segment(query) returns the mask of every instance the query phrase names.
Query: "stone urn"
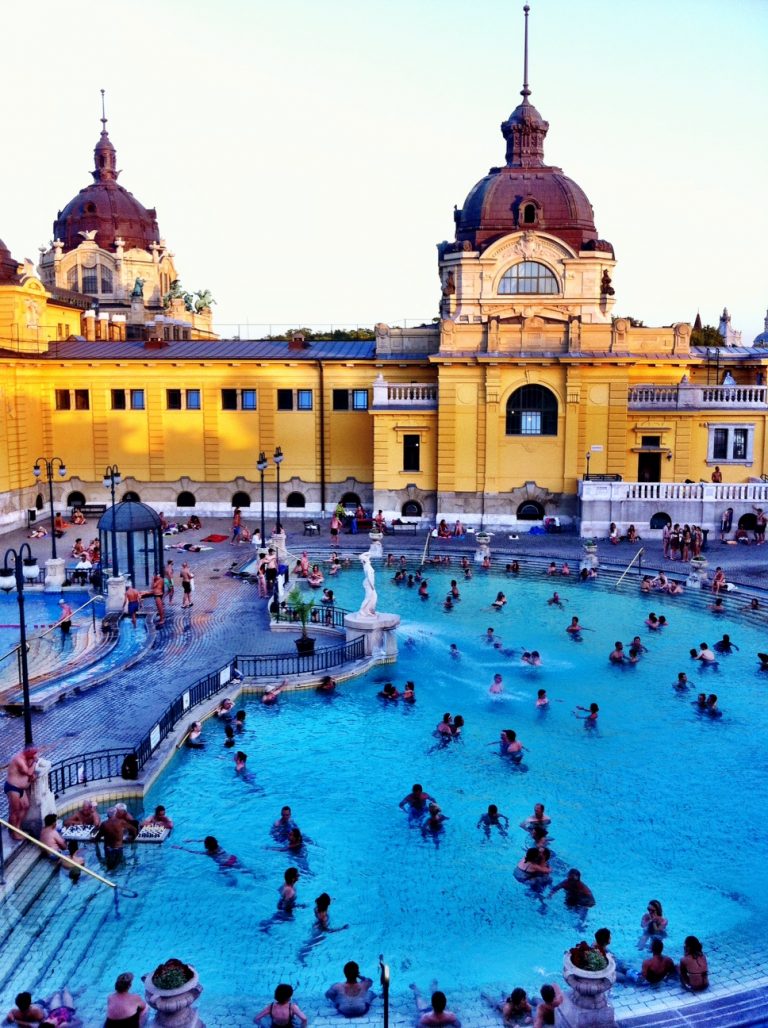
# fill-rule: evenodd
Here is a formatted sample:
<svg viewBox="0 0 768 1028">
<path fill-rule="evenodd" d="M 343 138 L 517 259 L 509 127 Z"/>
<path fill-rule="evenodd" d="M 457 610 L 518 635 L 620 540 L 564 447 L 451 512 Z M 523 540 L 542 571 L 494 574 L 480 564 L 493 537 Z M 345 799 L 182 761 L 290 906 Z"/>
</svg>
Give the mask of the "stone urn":
<svg viewBox="0 0 768 1028">
<path fill-rule="evenodd" d="M 154 1023 L 165 1028 L 205 1028 L 194 1005 L 203 990 L 196 971 L 191 965 L 185 965 L 192 973 L 192 978 L 175 988 L 160 988 L 153 983 L 153 972 L 142 977 L 145 988 L 145 997 L 148 1003 L 156 1012 Z"/>
<path fill-rule="evenodd" d="M 577 967 L 571 960 L 570 950 L 566 950 L 564 956 L 563 975 L 571 991 L 566 995 L 562 1004 L 556 1009 L 555 1024 L 568 1028 L 599 1028 L 616 1025 L 613 1007 L 608 998 L 608 993 L 616 980 L 616 971 L 615 960 L 610 953 L 607 957 L 607 967 L 598 971 L 590 971 Z"/>
<path fill-rule="evenodd" d="M 703 589 L 707 587 L 707 572 L 708 562 L 706 558 L 702 557 L 691 558 L 689 569 L 689 574 L 685 584 L 689 588 L 694 588 Z"/>
<path fill-rule="evenodd" d="M 383 545 L 382 547 L 383 533 L 375 527 L 369 533 L 369 537 L 371 541 L 369 551 L 370 558 L 379 558 L 383 557 Z"/>
<path fill-rule="evenodd" d="M 588 570 L 597 569 L 599 564 L 598 555 L 598 548 L 596 540 L 586 540 L 583 544 L 583 556 L 580 563 L 580 570 Z"/>
</svg>

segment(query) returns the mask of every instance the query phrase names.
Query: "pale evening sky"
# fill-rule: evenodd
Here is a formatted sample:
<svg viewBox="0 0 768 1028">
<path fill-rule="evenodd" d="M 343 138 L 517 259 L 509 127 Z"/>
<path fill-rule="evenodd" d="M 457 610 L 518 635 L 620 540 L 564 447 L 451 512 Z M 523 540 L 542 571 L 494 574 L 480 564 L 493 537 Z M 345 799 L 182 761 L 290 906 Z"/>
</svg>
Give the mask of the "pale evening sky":
<svg viewBox="0 0 768 1028">
<path fill-rule="evenodd" d="M 220 332 L 261 335 L 271 326 L 431 321 L 439 301 L 435 243 L 453 236 L 452 208 L 505 152 L 498 126 L 518 103 L 522 74 L 522 3 L 497 0 L 213 0 L 42 1 L 5 7 L 2 104 L 6 158 L 0 165 L 0 235 L 17 258 L 37 258 L 59 208 L 87 183 L 99 130 L 99 88 L 106 88 L 109 126 L 124 184 L 145 206 L 157 208 L 160 229 L 174 253 L 186 289 L 211 288 Z M 768 107 L 768 2 L 764 0 L 531 0 L 531 100 L 550 124 L 544 157 L 582 185 L 593 205 L 598 233 L 616 246 L 616 311 L 659 325 L 701 316 L 714 324 L 724 304 L 749 341 L 761 329 L 768 301 L 765 111 Z"/>
</svg>

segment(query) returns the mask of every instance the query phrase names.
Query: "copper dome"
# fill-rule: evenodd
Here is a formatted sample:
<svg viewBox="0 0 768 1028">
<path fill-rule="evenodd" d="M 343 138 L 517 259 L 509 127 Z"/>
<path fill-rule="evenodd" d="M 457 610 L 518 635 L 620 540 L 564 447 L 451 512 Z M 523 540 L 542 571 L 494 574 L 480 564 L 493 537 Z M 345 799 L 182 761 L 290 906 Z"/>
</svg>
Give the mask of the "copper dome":
<svg viewBox="0 0 768 1028">
<path fill-rule="evenodd" d="M 117 183 L 116 152 L 106 130 L 106 119 L 102 119 L 104 127 L 94 151 L 94 183 L 81 190 L 58 214 L 53 226 L 54 238 L 63 241 L 65 251 L 72 250 L 82 243 L 86 232 L 96 232 L 95 239 L 98 246 L 106 250 L 115 250 L 115 239 L 121 238 L 126 249 L 137 248 L 148 250 L 151 243 L 160 241 L 155 209 L 147 209 L 127 190 Z"/>
</svg>

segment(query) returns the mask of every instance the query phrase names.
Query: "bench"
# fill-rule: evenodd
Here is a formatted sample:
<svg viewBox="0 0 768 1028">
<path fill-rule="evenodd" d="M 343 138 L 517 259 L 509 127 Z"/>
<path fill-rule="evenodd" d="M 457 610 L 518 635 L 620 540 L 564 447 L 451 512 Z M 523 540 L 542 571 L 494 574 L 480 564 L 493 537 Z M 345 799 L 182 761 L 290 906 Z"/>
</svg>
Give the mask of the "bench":
<svg viewBox="0 0 768 1028">
<path fill-rule="evenodd" d="M 100 516 L 105 513 L 107 509 L 107 505 L 102 503 L 86 503 L 84 504 L 76 504 L 71 507 L 69 517 L 71 518 L 77 509 L 85 516 L 94 515 Z"/>
<path fill-rule="evenodd" d="M 391 525 L 385 527 L 386 533 L 393 535 L 406 533 L 411 534 L 416 534 L 418 526 L 417 522 L 392 521 Z"/>
<path fill-rule="evenodd" d="M 311 536 L 315 535 L 319 535 L 320 529 L 319 525 L 312 520 L 304 520 L 304 535 L 307 535 Z"/>
</svg>

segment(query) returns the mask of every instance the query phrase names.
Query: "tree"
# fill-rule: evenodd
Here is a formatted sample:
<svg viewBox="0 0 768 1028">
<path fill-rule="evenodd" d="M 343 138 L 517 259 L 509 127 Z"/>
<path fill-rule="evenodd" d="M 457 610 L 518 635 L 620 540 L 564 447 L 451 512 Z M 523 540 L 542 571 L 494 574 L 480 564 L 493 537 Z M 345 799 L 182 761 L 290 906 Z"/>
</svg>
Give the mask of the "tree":
<svg viewBox="0 0 768 1028">
<path fill-rule="evenodd" d="M 691 334 L 691 345 L 703 347 L 722 347 L 724 344 L 724 340 L 717 327 L 709 325 L 705 325 L 698 329 L 694 329 Z"/>
</svg>

